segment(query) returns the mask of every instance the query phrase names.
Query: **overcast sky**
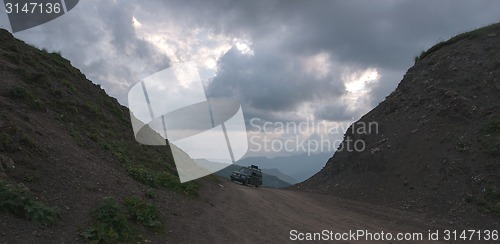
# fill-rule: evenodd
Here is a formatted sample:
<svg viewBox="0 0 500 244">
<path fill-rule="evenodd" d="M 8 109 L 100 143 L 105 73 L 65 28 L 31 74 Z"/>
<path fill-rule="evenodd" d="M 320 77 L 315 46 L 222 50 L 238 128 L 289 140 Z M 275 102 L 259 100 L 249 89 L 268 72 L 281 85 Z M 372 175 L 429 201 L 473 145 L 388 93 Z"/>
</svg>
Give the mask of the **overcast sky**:
<svg viewBox="0 0 500 244">
<path fill-rule="evenodd" d="M 173 1 L 153 0 L 149 1 L 115 0 L 83 0 L 71 11 L 59 18 L 35 28 L 16 33 L 15 36 L 37 47 L 59 52 L 96 84 L 100 84 L 108 93 L 127 106 L 127 94 L 131 86 L 147 76 L 180 62 L 196 61 L 203 77 L 214 76 L 207 86 L 207 93 L 212 97 L 231 96 L 240 100 L 246 120 L 259 117 L 262 121 L 302 121 L 308 119 L 350 123 L 372 109 L 394 90 L 416 55 L 435 44 L 457 34 L 500 21 L 500 1 L 459 1 L 455 0 L 421 1 L 388 0 L 370 1 L 283 0 L 240 1 L 218 0 Z M 2 12 L 0 22 L 2 28 L 10 29 L 6 14 Z"/>
</svg>

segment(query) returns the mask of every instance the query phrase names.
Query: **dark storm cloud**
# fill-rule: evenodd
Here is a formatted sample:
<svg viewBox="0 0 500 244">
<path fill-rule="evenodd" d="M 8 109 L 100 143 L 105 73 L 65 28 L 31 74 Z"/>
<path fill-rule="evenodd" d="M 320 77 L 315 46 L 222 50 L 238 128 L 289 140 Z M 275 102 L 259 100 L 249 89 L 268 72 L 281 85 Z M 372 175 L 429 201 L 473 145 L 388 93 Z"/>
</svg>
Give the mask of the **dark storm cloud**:
<svg viewBox="0 0 500 244">
<path fill-rule="evenodd" d="M 402 69 L 411 65 L 412 57 L 422 49 L 428 48 L 441 38 L 448 38 L 461 32 L 473 29 L 500 20 L 497 10 L 500 3 L 492 1 L 363 1 L 329 1 L 325 6 L 319 5 L 307 7 L 301 10 L 297 9 L 295 14 L 302 16 L 296 32 L 301 34 L 290 43 L 290 48 L 303 51 L 329 50 L 337 55 L 340 61 L 366 65 L 376 65 L 381 68 L 390 69 Z"/>
<path fill-rule="evenodd" d="M 218 32 L 235 35 L 248 35 L 256 42 L 266 42 L 277 34 L 286 35 L 287 41 L 279 44 L 284 49 L 293 50 L 297 53 L 313 53 L 326 50 L 335 54 L 341 61 L 365 65 L 376 64 L 385 68 L 404 68 L 411 64 L 413 56 L 419 51 L 442 39 L 491 23 L 500 21 L 498 13 L 500 2 L 494 0 L 472 1 L 461 0 L 427 1 L 394 1 L 390 0 L 374 1 L 367 0 L 353 1 L 336 1 L 326 0 L 304 1 L 270 1 L 266 0 L 244 1 L 213 0 L 184 1 L 165 1 L 168 13 L 183 17 L 180 21 L 186 22 L 193 26 L 202 26 Z"/>
<path fill-rule="evenodd" d="M 407 68 L 412 65 L 414 55 L 436 43 L 459 33 L 499 21 L 500 17 L 497 12 L 500 7 L 500 3 L 493 1 L 302 1 L 247 1 L 243 4 L 210 4 L 205 1 L 190 4 L 207 4 L 206 8 L 213 10 L 215 14 L 211 16 L 204 15 L 204 24 L 210 25 L 217 30 L 233 34 L 246 33 L 254 43 L 255 56 L 238 55 L 234 50 L 226 54 L 220 61 L 221 71 L 213 82 L 211 91 L 238 94 L 245 104 L 259 110 L 263 113 L 296 109 L 301 103 L 329 96 L 334 98 L 340 96 L 341 80 L 330 76 L 323 80 L 315 81 L 298 70 L 290 71 L 284 64 L 287 60 L 318 53 L 325 52 L 340 63 L 355 67 L 361 70 L 370 67 L 378 68 L 381 77 L 380 81 L 369 86 L 370 90 L 366 95 L 372 107 L 361 109 L 364 114 L 386 97 L 398 84 Z M 340 120 L 356 117 L 359 111 L 349 111 L 345 109 L 346 103 L 320 107 L 315 114 L 319 119 Z M 258 50 L 261 43 L 272 45 L 266 50 Z"/>
<path fill-rule="evenodd" d="M 273 112 L 293 110 L 302 103 L 323 96 L 337 96 L 343 93 L 344 88 L 338 77 L 329 76 L 319 79 L 303 72 L 298 57 L 291 56 L 283 51 L 278 54 L 272 52 L 272 50 L 261 50 L 258 45 L 255 48 L 255 55 L 242 54 L 237 50 L 233 48 L 223 56 L 219 63 L 220 65 L 218 74 L 213 80 L 208 89 L 208 95 L 217 97 L 224 96 L 231 96 L 239 98 L 254 108 L 266 111 L 275 111 Z"/>
<path fill-rule="evenodd" d="M 354 118 L 356 118 L 360 116 L 360 114 L 356 114 L 356 112 L 349 111 L 345 105 L 346 104 L 338 103 L 333 103 L 323 106 L 316 110 L 314 115 L 317 120 L 338 121 L 348 121 Z"/>
<path fill-rule="evenodd" d="M 151 74 L 169 66 L 169 61 L 166 55 L 160 53 L 149 43 L 137 37 L 132 24 L 132 11 L 134 7 L 133 2 L 121 1 L 119 5 L 113 1 L 81 1 L 78 6 L 64 16 L 33 29 L 18 33 L 16 36 L 38 47 L 42 47 L 52 50 L 60 51 L 64 57 L 69 59 L 73 65 L 81 69 L 89 79 L 103 86 L 108 94 L 118 98 L 121 103 L 126 104 L 126 97 L 130 85 Z"/>
<path fill-rule="evenodd" d="M 137 37 L 131 22 L 134 11 L 146 11 L 145 22 L 172 22 L 181 29 L 188 30 L 201 29 L 205 32 L 246 39 L 252 42 L 253 56 L 242 54 L 233 48 L 218 60 L 219 72 L 212 82 L 208 90 L 211 96 L 233 96 L 241 99 L 246 115 L 278 120 L 282 118 L 293 119 L 293 112 L 305 104 L 310 103 L 316 106 L 314 113 L 317 117 L 330 120 L 342 120 L 369 110 L 375 106 L 396 87 L 408 67 L 412 65 L 414 56 L 436 43 L 459 33 L 492 23 L 500 21 L 500 2 L 493 0 L 471 1 L 460 0 L 424 1 L 369 0 L 351 1 L 256 0 L 250 1 L 214 0 L 128 1 L 100 1 L 84 0 L 67 15 L 34 29 L 16 34 L 29 43 L 52 50 L 59 50 L 96 83 L 103 85 L 107 92 L 124 103 L 129 86 L 141 79 L 167 66 L 170 61 L 149 43 Z M 344 109 L 347 104 L 337 103 L 345 90 L 341 78 L 342 64 L 357 70 L 376 68 L 381 76 L 380 81 L 369 85 L 364 100 L 370 101 L 369 105 L 356 111 Z M 326 54 L 333 65 L 327 75 L 319 76 L 305 72 L 301 60 L 321 53 Z"/>
</svg>

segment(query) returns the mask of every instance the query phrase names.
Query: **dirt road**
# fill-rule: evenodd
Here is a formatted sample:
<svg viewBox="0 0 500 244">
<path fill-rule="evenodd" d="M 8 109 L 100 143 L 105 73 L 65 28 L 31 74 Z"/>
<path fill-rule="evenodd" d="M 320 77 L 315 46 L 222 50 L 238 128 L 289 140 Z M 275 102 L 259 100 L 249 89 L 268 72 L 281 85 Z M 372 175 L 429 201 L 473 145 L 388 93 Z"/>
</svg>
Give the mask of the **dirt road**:
<svg viewBox="0 0 500 244">
<path fill-rule="evenodd" d="M 434 230 L 438 228 L 434 220 L 425 218 L 419 214 L 408 212 L 327 196 L 279 189 L 259 188 L 244 186 L 224 180 L 219 186 L 209 192 L 203 197 L 205 202 L 209 204 L 210 208 L 205 208 L 201 211 L 193 208 L 194 214 L 185 223 L 171 234 L 175 242 L 187 242 L 226 243 L 231 242 L 254 243 L 277 243 L 290 242 L 294 239 L 307 236 L 299 236 L 299 233 L 318 232 L 325 230 L 342 233 L 359 230 L 366 230 L 373 234 L 383 231 L 393 233 L 394 238 L 397 233 L 416 232 L 422 233 L 425 241 L 427 237 L 428 230 Z M 292 229 L 298 231 L 291 233 Z"/>
</svg>

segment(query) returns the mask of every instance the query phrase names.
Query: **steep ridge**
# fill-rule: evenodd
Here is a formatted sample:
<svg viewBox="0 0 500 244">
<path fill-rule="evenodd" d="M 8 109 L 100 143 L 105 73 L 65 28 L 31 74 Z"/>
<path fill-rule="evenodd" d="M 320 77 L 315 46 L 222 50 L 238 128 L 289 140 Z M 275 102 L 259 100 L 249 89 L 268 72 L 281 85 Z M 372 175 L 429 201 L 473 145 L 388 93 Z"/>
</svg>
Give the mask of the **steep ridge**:
<svg viewBox="0 0 500 244">
<path fill-rule="evenodd" d="M 15 39 L 9 32 L 0 29 L 0 232 L 0 242 L 15 243 L 36 243 L 42 240 L 50 243 L 83 241 L 87 239 L 108 242 L 115 240 L 130 241 L 145 239 L 156 242 L 166 239 L 166 233 L 183 226 L 183 217 L 190 218 L 191 212 L 186 205 L 197 205 L 200 185 L 218 180 L 214 177 L 184 184 L 179 183 L 171 152 L 169 147 L 144 146 L 135 141 L 130 123 L 129 110 L 107 95 L 101 88 L 90 81 L 59 54 L 37 49 Z M 121 233 L 107 225 L 96 217 L 98 206 L 124 212 L 128 217 L 118 224 L 123 227 Z"/>
<path fill-rule="evenodd" d="M 425 213 L 433 217 L 439 216 L 447 218 L 450 224 L 476 226 L 487 228 L 498 227 L 500 212 L 500 24 L 495 24 L 480 29 L 462 34 L 436 45 L 415 59 L 415 65 L 410 68 L 396 89 L 381 103 L 349 128 L 344 136 L 344 145 L 350 141 L 363 140 L 366 145 L 365 151 L 337 151 L 322 170 L 309 179 L 293 188 L 304 191 L 323 193 L 352 199 Z M 370 122 L 376 122 L 379 128 L 373 127 L 371 132 L 365 129 Z"/>
</svg>

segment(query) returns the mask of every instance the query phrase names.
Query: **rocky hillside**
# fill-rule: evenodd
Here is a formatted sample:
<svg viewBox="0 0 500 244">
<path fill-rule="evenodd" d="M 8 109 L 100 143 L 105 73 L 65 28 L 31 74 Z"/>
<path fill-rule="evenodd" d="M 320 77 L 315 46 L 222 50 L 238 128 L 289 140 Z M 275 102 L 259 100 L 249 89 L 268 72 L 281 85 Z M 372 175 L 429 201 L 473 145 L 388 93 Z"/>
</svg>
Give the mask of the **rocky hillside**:
<svg viewBox="0 0 500 244">
<path fill-rule="evenodd" d="M 441 216 L 447 218 L 451 224 L 490 228 L 499 223 L 500 209 L 500 24 L 494 24 L 477 30 L 459 35 L 447 41 L 438 44 L 415 58 L 415 65 L 409 70 L 394 92 L 375 108 L 353 124 L 344 137 L 344 142 L 362 140 L 366 143 L 366 150 L 359 152 L 337 151 L 321 171 L 294 189 L 323 193 L 425 213 L 432 217 Z M 368 133 L 355 128 L 375 121 L 379 128 Z"/>
<path fill-rule="evenodd" d="M 99 86 L 94 84 L 57 53 L 52 53 L 32 47 L 16 39 L 5 30 L 0 30 L 0 229 L 0 242 L 14 243 L 67 243 L 90 241 L 112 243 L 116 241 L 127 241 L 134 242 L 146 239 L 153 242 L 164 242 L 170 232 L 183 227 L 195 211 L 186 207 L 187 201 L 191 207 L 198 203 L 200 182 L 190 182 L 183 185 L 179 182 L 169 147 L 140 146 L 134 139 L 128 110 L 106 94 Z M 216 180 L 214 176 L 203 181 L 212 182 Z"/>
</svg>

